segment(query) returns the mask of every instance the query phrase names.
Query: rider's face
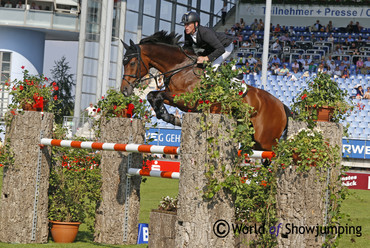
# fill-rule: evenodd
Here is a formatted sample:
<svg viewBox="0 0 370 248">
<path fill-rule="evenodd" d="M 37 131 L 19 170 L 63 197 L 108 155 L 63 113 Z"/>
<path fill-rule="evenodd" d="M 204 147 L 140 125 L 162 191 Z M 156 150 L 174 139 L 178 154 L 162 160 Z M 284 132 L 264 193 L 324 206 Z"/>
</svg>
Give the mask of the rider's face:
<svg viewBox="0 0 370 248">
<path fill-rule="evenodd" d="M 184 25 L 185 29 L 185 33 L 188 34 L 194 34 L 195 32 L 195 23 L 188 23 Z"/>
</svg>

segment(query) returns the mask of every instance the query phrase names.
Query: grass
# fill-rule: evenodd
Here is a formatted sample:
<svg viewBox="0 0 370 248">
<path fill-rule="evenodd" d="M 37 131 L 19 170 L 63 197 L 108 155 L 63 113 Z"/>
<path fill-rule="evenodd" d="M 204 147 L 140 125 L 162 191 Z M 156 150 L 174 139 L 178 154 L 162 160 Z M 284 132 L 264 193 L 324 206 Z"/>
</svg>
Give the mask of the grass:
<svg viewBox="0 0 370 248">
<path fill-rule="evenodd" d="M 370 215 L 368 215 L 368 211 L 370 204 L 370 191 L 362 190 L 350 190 L 350 196 L 343 202 L 342 212 L 350 216 L 340 225 L 345 226 L 361 226 L 362 237 L 356 237 L 356 234 L 348 235 L 350 234 L 343 235 L 339 240 L 339 248 L 350 247 L 355 247 L 362 248 L 369 247 L 370 237 Z M 147 178 L 146 182 L 141 184 L 141 196 L 140 215 L 139 217 L 140 223 L 149 223 L 149 212 L 157 207 L 161 198 L 168 195 L 172 197 L 176 196 L 178 191 L 178 180 L 155 178 Z M 93 235 L 83 223 L 81 226 L 75 243 L 71 244 L 57 244 L 52 242 L 51 237 L 47 244 L 12 244 L 0 243 L 0 248 L 15 247 L 54 247 L 58 248 L 69 247 L 77 248 L 98 247 L 119 247 L 130 248 L 128 247 L 143 248 L 148 246 L 146 245 L 104 245 L 93 243 Z M 0 190 L 2 183 L 2 168 L 0 168 Z"/>
</svg>

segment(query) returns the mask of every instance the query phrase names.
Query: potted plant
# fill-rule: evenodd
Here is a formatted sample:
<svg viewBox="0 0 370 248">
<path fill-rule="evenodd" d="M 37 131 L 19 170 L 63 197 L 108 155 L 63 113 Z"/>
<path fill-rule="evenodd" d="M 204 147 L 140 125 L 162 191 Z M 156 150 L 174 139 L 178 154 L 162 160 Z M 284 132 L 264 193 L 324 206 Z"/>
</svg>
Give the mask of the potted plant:
<svg viewBox="0 0 370 248">
<path fill-rule="evenodd" d="M 51 225 L 51 234 L 55 242 L 66 243 L 73 242 L 77 234 L 79 225 L 83 222 L 87 224 L 88 228 L 92 230 L 94 225 L 96 205 L 101 197 L 101 175 L 99 166 L 100 162 L 100 154 L 86 149 L 77 149 L 62 147 L 53 147 L 53 153 L 55 160 L 51 169 L 49 183 L 49 211 L 48 215 Z M 67 233 L 62 229 L 67 228 Z"/>
<path fill-rule="evenodd" d="M 121 93 L 113 89 L 108 89 L 106 96 L 103 96 L 98 102 L 95 107 L 100 115 L 104 117 L 125 117 L 132 118 L 130 117 L 139 118 L 145 117 L 148 118 L 148 110 L 146 104 L 146 99 L 142 100 L 139 96 L 133 95 L 126 97 Z"/>
<path fill-rule="evenodd" d="M 338 122 L 345 119 L 353 108 L 352 103 L 351 105 L 347 90 L 341 90 L 338 85 L 338 83 L 332 80 L 328 74 L 318 73 L 316 78 L 309 82 L 308 81 L 307 89 L 304 89 L 294 100 L 292 106 L 292 111 L 298 114 L 295 119 L 305 121 L 313 124 L 314 121 L 327 121 Z"/>
<path fill-rule="evenodd" d="M 308 129 L 304 128 L 300 130 L 299 129 L 298 133 L 289 137 L 285 140 L 280 141 L 277 145 L 273 150 L 277 156 L 273 159 L 276 164 L 281 166 L 282 170 L 283 169 L 288 166 L 293 165 L 297 166 L 297 170 L 309 170 L 313 167 L 323 167 L 326 165 L 331 165 L 335 164 L 339 161 L 337 156 L 338 152 L 334 151 L 335 147 L 331 147 L 329 143 L 324 139 L 322 133 L 317 129 Z"/>
<path fill-rule="evenodd" d="M 23 73 L 23 79 L 17 79 L 12 82 L 5 82 L 6 88 L 12 97 L 11 104 L 9 104 L 9 108 L 14 110 L 18 109 L 22 109 L 28 111 L 53 111 L 54 103 L 57 99 L 55 93 L 59 88 L 55 82 L 49 82 L 48 78 L 43 75 L 30 75 L 28 71 L 22 65 Z"/>
</svg>

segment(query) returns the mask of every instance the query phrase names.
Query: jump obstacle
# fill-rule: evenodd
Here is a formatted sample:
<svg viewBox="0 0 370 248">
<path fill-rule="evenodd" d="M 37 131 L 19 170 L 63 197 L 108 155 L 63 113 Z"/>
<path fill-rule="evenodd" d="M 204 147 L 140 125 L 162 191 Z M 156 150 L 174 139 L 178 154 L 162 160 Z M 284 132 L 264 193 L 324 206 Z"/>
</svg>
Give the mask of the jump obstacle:
<svg viewBox="0 0 370 248">
<path fill-rule="evenodd" d="M 160 146 L 156 145 L 134 144 L 105 143 L 96 142 L 65 140 L 42 138 L 41 141 L 41 145 L 55 146 L 76 148 L 83 149 L 105 150 L 108 151 L 118 151 L 138 153 L 168 154 L 169 155 L 180 155 L 180 147 L 174 146 Z M 135 175 L 166 178 L 179 179 L 180 173 L 176 172 L 167 171 L 163 171 L 144 169 L 129 168 L 128 175 Z M 246 154 L 244 155 L 249 158 L 262 159 L 271 159 L 275 156 L 274 152 L 270 151 L 259 151 L 253 150 L 253 154 L 250 156 Z M 238 156 L 241 156 L 241 150 L 238 151 Z"/>
</svg>

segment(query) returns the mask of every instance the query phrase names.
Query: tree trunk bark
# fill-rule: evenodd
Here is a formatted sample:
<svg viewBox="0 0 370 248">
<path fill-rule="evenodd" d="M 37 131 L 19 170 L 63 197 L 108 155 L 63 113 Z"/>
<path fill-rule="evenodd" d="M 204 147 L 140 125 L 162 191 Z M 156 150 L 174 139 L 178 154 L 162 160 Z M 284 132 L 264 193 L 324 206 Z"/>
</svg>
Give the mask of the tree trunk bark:
<svg viewBox="0 0 370 248">
<path fill-rule="evenodd" d="M 203 191 L 208 183 L 205 174 L 209 169 L 205 164 L 208 163 L 215 166 L 215 170 L 213 174 L 218 180 L 222 181 L 224 176 L 221 170 L 221 166 L 225 166 L 225 171 L 230 170 L 233 160 L 237 154 L 237 144 L 233 143 L 229 137 L 233 122 L 221 115 L 212 115 L 192 114 L 185 114 L 183 120 L 181 144 L 181 161 L 179 186 L 178 207 L 177 213 L 178 219 L 176 227 L 176 247 L 234 247 L 235 242 L 231 227 L 235 217 L 233 200 L 230 192 L 221 189 L 211 200 L 203 199 Z M 206 139 L 214 136 L 219 143 L 211 147 L 212 151 L 218 151 L 220 154 L 220 158 L 211 160 L 210 155 L 207 151 L 210 145 Z M 224 222 L 217 229 L 224 234 L 231 231 L 226 237 L 222 238 L 215 235 L 214 230 L 214 224 L 221 219 L 227 222 L 229 226 Z M 202 118 L 206 124 L 212 124 L 212 126 L 208 131 L 203 131 L 201 122 Z"/>
<path fill-rule="evenodd" d="M 279 220 L 277 224 L 282 223 L 283 227 L 278 237 L 278 247 L 321 247 L 325 240 L 325 235 L 319 235 L 316 237 L 316 230 L 312 233 L 301 233 L 305 227 L 315 227 L 318 225 L 327 225 L 328 221 L 328 194 L 327 187 L 329 183 L 332 188 L 332 192 L 337 192 L 341 186 L 337 178 L 339 176 L 341 165 L 332 166 L 329 171 L 317 170 L 314 166 L 309 172 L 299 172 L 292 166 L 280 171 L 277 176 L 277 216 Z M 341 149 L 342 145 L 343 125 L 328 122 L 318 122 L 317 127 L 322 130 L 323 137 L 333 146 L 338 145 Z M 288 126 L 288 136 L 298 133 L 299 129 L 307 127 L 306 123 L 290 120 Z M 291 233 L 287 234 L 289 227 Z"/>
<path fill-rule="evenodd" d="M 134 153 L 107 151 L 102 151 L 101 167 L 102 177 L 102 200 L 98 207 L 96 215 L 95 232 L 95 242 L 106 244 L 136 244 L 140 207 L 140 190 L 141 176 L 134 176 L 129 178 L 126 175 L 128 171 L 128 159 L 131 159 L 131 168 L 141 168 L 143 161 L 143 155 L 139 153 Z M 101 125 L 101 142 L 120 143 L 128 143 L 143 144 L 145 132 L 143 121 L 133 119 L 132 121 L 128 118 L 112 118 L 108 119 L 103 119 Z M 128 193 L 128 219 L 126 220 L 125 212 L 127 183 L 128 178 L 130 186 Z"/>
<path fill-rule="evenodd" d="M 40 151 L 40 132 L 43 131 L 43 137 L 51 137 L 54 118 L 54 114 L 46 113 L 42 116 L 40 112 L 33 112 L 25 111 L 25 113 L 15 115 L 12 119 L 11 125 L 7 127 L 5 143 L 9 142 L 11 150 L 14 152 L 14 163 L 4 169 L 3 182 L 1 197 L 0 226 L 0 242 L 17 243 L 46 243 L 48 239 L 48 195 L 51 147 L 46 147 Z M 39 168 L 39 177 L 37 203 L 35 206 L 35 194 L 38 170 Z M 39 151 L 41 156 L 40 167 L 38 165 Z M 32 235 L 32 228 L 34 225 L 34 235 Z M 37 210 L 37 216 L 33 213 Z"/>
</svg>

